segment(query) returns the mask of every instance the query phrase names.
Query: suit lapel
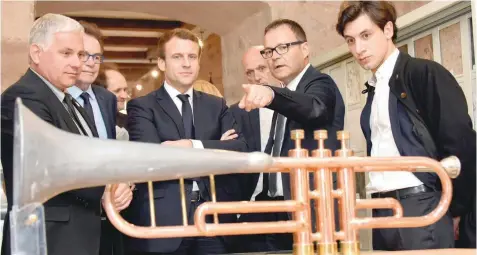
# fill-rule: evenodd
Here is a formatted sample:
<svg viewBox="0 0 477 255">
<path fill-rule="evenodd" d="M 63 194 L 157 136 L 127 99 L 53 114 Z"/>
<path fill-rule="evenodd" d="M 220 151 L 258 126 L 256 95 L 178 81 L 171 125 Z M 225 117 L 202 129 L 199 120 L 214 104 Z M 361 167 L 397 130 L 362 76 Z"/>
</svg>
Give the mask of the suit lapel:
<svg viewBox="0 0 477 255">
<path fill-rule="evenodd" d="M 253 132 L 255 143 L 257 150 L 261 151 L 261 143 L 260 118 L 259 109 L 257 109 L 252 111 L 248 114 L 249 118 L 249 123 L 251 127 L 250 127 Z"/>
<path fill-rule="evenodd" d="M 26 76 L 27 84 L 34 84 L 35 86 L 31 86 L 38 94 L 43 94 L 46 99 L 45 104 L 49 105 L 50 109 L 54 109 L 63 125 L 59 126 L 64 128 L 61 128 L 80 135 L 80 131 L 74 123 L 70 115 L 63 104 L 54 93 L 48 86 L 39 76 L 29 69 L 27 70 Z M 41 86 L 36 86 L 37 84 Z"/>
<path fill-rule="evenodd" d="M 156 96 L 158 103 L 160 106 L 168 116 L 172 119 L 176 126 L 178 131 L 181 138 L 185 138 L 185 133 L 184 126 L 182 121 L 182 117 L 179 111 L 169 95 L 165 89 L 164 86 L 160 86 L 162 87 L 156 92 Z M 194 102 L 196 101 L 195 99 Z"/>
<path fill-rule="evenodd" d="M 200 100 L 202 100 L 202 95 L 198 92 L 194 90 L 193 91 L 193 111 L 194 123 L 195 135 L 195 139 L 200 140 L 201 140 L 205 127 L 202 125 L 205 124 L 204 117 L 205 115 L 203 107 L 199 107 L 202 105 L 205 105 L 200 103 Z"/>
<path fill-rule="evenodd" d="M 92 90 L 96 97 L 104 123 L 105 124 L 108 138 L 113 139 L 112 128 L 114 128 L 114 126 L 112 122 L 112 117 L 108 113 L 110 110 L 102 94 L 97 92 L 99 91 L 92 85 Z"/>
</svg>

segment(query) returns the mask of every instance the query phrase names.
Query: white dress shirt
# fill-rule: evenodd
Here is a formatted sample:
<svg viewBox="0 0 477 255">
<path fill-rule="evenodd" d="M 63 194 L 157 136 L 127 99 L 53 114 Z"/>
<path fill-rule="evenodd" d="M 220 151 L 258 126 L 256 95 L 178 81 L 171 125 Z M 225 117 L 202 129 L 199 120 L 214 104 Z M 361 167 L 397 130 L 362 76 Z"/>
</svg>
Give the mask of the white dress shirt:
<svg viewBox="0 0 477 255">
<path fill-rule="evenodd" d="M 262 153 L 264 151 L 269 138 L 272 121 L 272 119 L 274 111 L 267 108 L 259 108 L 259 115 L 260 133 L 261 149 Z M 263 188 L 263 173 L 260 173 L 258 181 L 254 192 L 251 198 L 251 201 L 255 201 L 255 197 L 262 192 Z"/>
<path fill-rule="evenodd" d="M 392 75 L 399 53 L 399 49 L 395 49 L 393 53 L 382 64 L 368 82 L 369 85 L 375 87 L 375 93 L 371 107 L 370 123 L 372 147 L 371 152 L 371 157 L 392 157 L 401 156 L 396 145 L 392 132 L 389 113 L 389 97 L 390 91 L 389 84 L 389 80 Z M 391 172 L 369 172 L 369 182 L 366 188 L 368 193 L 384 192 L 417 186 L 423 184 L 412 172 Z"/>
<path fill-rule="evenodd" d="M 264 151 L 269 138 L 270 131 L 271 127 L 271 123 L 274 111 L 267 108 L 260 108 L 260 117 L 261 139 L 261 147 L 262 151 Z M 308 64 L 290 83 L 285 86 L 291 91 L 295 91 L 298 85 L 304 74 L 309 68 L 310 64 Z M 251 200 L 254 201 L 256 196 L 262 192 L 263 188 L 263 173 L 260 174 L 256 188 L 252 196 Z M 277 191 L 274 197 L 283 196 L 283 186 L 281 172 L 277 172 Z M 276 129 L 279 127 L 275 127 L 275 136 L 279 132 L 285 133 L 285 126 L 283 126 L 280 131 Z M 287 120 L 286 116 L 284 121 L 285 125 Z M 268 196 L 272 197 L 271 196 L 270 192 L 268 192 Z M 277 144 L 277 141 L 274 142 Z"/>
<path fill-rule="evenodd" d="M 181 115 L 182 115 L 182 102 L 177 96 L 181 94 L 179 91 L 170 85 L 165 81 L 163 85 L 166 91 L 169 95 L 178 109 Z M 189 102 L 191 106 L 192 110 L 192 114 L 194 111 L 193 106 L 193 87 L 192 87 L 183 94 L 185 94 L 189 95 Z M 200 140 L 196 140 L 190 139 L 192 143 L 193 147 L 193 148 L 202 149 L 204 148 L 202 143 Z M 194 180 L 193 185 L 193 191 L 199 191 L 199 188 L 196 182 Z M 195 122 L 195 118 L 194 114 L 193 114 L 194 118 L 193 122 Z"/>
</svg>

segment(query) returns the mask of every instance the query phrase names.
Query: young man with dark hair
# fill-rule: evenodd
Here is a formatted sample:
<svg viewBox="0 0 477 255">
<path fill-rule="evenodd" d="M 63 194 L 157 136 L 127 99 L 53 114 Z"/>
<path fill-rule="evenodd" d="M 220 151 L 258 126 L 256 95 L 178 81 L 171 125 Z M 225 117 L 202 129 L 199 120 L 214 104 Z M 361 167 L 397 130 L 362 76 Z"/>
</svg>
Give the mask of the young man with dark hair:
<svg viewBox="0 0 477 255">
<path fill-rule="evenodd" d="M 198 75 L 201 50 L 198 37 L 188 30 L 184 29 L 175 29 L 165 33 L 161 38 L 158 46 L 159 52 L 158 67 L 164 74 L 165 80 L 163 86 L 145 96 L 134 99 L 127 104 L 128 120 L 128 128 L 130 140 L 191 148 L 221 149 L 225 150 L 246 151 L 247 146 L 232 115 L 229 111 L 224 99 L 194 90 L 193 85 Z M 201 255 L 226 253 L 223 237 L 190 237 L 188 238 L 142 239 L 129 238 L 127 243 L 131 254 L 194 254 Z M 154 182 L 154 202 L 156 209 L 154 216 L 159 226 L 167 226 L 182 225 L 181 209 L 180 188 L 178 180 Z M 185 188 L 188 217 L 189 224 L 193 224 L 194 213 L 197 207 L 206 201 L 211 201 L 210 186 L 208 178 L 185 179 Z M 131 206 L 128 211 L 130 223 L 141 226 L 150 226 L 150 215 L 147 185 L 140 183 L 137 187 Z M 238 183 L 235 176 L 223 175 L 216 177 L 216 192 L 218 201 L 235 201 L 239 199 Z M 231 129 L 237 130 L 238 139 L 221 141 L 222 134 Z M 236 215 L 219 215 L 220 222 L 236 222 Z M 211 218 L 207 217 L 207 222 L 211 222 Z"/>
<path fill-rule="evenodd" d="M 430 157 L 438 160 L 455 154 L 460 160 L 462 165 L 461 175 L 454 181 L 454 196 L 449 213 L 434 224 L 422 228 L 373 229 L 373 248 L 379 250 L 401 250 L 447 248 L 454 247 L 454 238 L 452 217 L 459 217 L 475 211 L 475 144 L 476 136 L 469 116 L 465 97 L 458 83 L 449 71 L 436 62 L 414 58 L 399 52 L 394 43 L 396 36 L 396 11 L 391 3 L 383 1 L 358 1 L 356 2 L 344 2 L 341 7 L 336 28 L 339 34 L 344 37 L 351 53 L 364 69 L 372 71 L 373 77 L 365 84 L 368 97 L 361 116 L 361 126 L 367 142 L 368 155 L 374 157 L 419 156 Z M 436 207 L 441 197 L 441 189 L 437 175 L 432 173 L 388 172 L 369 173 L 368 191 L 375 198 L 391 197 L 399 200 L 403 207 L 405 216 L 424 216 Z M 377 209 L 372 211 L 375 217 L 391 216 L 393 211 L 385 209 Z M 475 248 L 475 222 L 473 239 Z"/>
</svg>

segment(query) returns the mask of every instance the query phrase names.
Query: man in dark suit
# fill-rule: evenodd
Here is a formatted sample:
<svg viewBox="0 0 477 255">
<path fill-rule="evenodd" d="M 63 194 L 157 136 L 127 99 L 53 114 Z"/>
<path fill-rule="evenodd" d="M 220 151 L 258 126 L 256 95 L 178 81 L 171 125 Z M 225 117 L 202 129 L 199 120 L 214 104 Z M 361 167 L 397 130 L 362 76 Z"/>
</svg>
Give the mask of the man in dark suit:
<svg viewBox="0 0 477 255">
<path fill-rule="evenodd" d="M 274 111 L 271 130 L 265 151 L 273 156 L 288 156 L 288 151 L 295 148 L 290 136 L 290 131 L 296 129 L 302 129 L 306 132 L 302 146 L 309 150 L 317 149 L 317 143 L 314 139 L 313 131 L 321 129 L 328 130 L 329 136 L 325 143 L 327 148 L 333 151 L 339 148 L 335 132 L 343 129 L 345 107 L 340 93 L 335 83 L 328 75 L 320 73 L 309 64 L 309 49 L 305 33 L 302 27 L 293 20 L 281 19 L 273 22 L 265 28 L 264 48 L 261 52 L 262 57 L 266 59 L 273 76 L 284 84 L 284 88 L 269 86 L 247 84 L 243 85 L 245 93 L 238 106 L 247 111 L 259 108 L 268 108 Z M 269 191 L 265 194 L 269 199 L 280 200 L 287 200 L 291 199 L 289 174 L 281 173 L 264 175 L 264 190 Z M 281 244 L 280 249 L 292 249 L 291 235 L 280 235 L 275 242 Z M 287 213 L 282 213 L 274 220 L 289 220 L 291 215 Z M 274 238 L 273 234 L 266 238 Z"/>
<path fill-rule="evenodd" d="M 45 121 L 56 127 L 66 131 L 92 137 L 98 137 L 98 133 L 82 107 L 65 90 L 74 84 L 81 70 L 83 62 L 87 60 L 87 56 L 84 52 L 83 41 L 84 29 L 79 23 L 65 16 L 54 14 L 48 14 L 36 20 L 30 32 L 30 45 L 29 49 L 30 67 L 22 78 L 2 93 L 1 124 L 1 140 L 2 152 L 1 156 L 4 172 L 9 212 L 12 208 L 13 196 L 13 136 L 14 110 L 16 98 L 21 98 L 24 105 Z M 70 191 L 58 195 L 47 201 L 44 205 L 46 226 L 45 224 L 48 255 L 58 255 L 71 254 L 75 255 L 98 254 L 100 237 L 100 217 L 101 199 L 105 187 L 98 187 Z M 9 216 L 5 222 L 2 249 L 2 254 L 10 254 L 10 239 Z"/>
<path fill-rule="evenodd" d="M 238 107 L 238 102 L 230 107 L 230 110 L 233 114 L 247 143 L 249 152 L 263 152 L 267 143 L 272 122 L 273 111 L 267 108 L 254 109 L 248 112 Z M 270 85 L 280 87 L 282 86 L 281 82 L 274 78 L 270 71 L 266 60 L 261 55 L 259 51 L 265 49 L 262 45 L 250 47 L 245 53 L 242 59 L 242 63 L 247 81 L 251 84 Z M 249 235 L 237 236 L 233 238 L 232 250 L 236 252 L 256 252 L 280 250 L 281 243 L 277 242 L 273 239 L 267 240 L 268 235 L 262 234 L 257 235 Z M 267 201 L 271 199 L 266 194 L 267 190 L 263 190 L 263 173 L 253 173 L 251 174 L 243 174 L 240 176 L 241 200 L 246 201 Z M 272 221 L 276 219 L 275 213 L 254 213 L 252 214 L 241 214 L 238 219 L 238 222 L 257 222 Z"/>
<path fill-rule="evenodd" d="M 145 96 L 131 100 L 127 105 L 129 134 L 130 140 L 191 148 L 205 148 L 242 151 L 246 151 L 246 144 L 242 137 L 233 117 L 223 99 L 193 90 L 193 84 L 198 75 L 201 50 L 197 36 L 185 29 L 174 29 L 164 34 L 160 39 L 158 47 L 158 67 L 164 74 L 165 81 L 161 88 Z M 193 237 L 191 238 L 145 239 L 128 239 L 128 248 L 132 254 L 220 254 L 226 253 L 222 237 Z M 156 212 L 155 218 L 158 226 L 182 225 L 182 218 L 179 187 L 179 181 L 153 182 L 153 193 Z M 193 215 L 197 207 L 205 201 L 210 201 L 210 184 L 208 178 L 204 177 L 185 180 L 186 204 L 189 224 L 193 224 Z M 134 194 L 133 200 L 128 210 L 130 222 L 136 225 L 147 226 L 151 225 L 147 184 L 136 184 L 137 190 Z M 234 175 L 230 176 L 216 176 L 217 201 L 235 201 L 239 199 L 237 195 L 238 183 Z M 237 130 L 238 139 L 221 141 L 222 134 L 231 129 Z M 236 215 L 219 215 L 220 222 L 235 222 Z"/>
<path fill-rule="evenodd" d="M 345 38 L 350 51 L 362 67 L 373 72 L 373 76 L 366 84 L 368 95 L 367 101 L 361 116 L 361 125 L 367 144 L 369 157 L 425 156 L 438 160 L 453 155 L 460 159 L 462 166 L 461 174 L 454 182 L 454 194 L 450 211 L 437 222 L 429 226 L 418 228 L 388 229 L 373 229 L 373 248 L 379 250 L 399 250 L 449 248 L 454 246 L 454 238 L 452 216 L 457 217 L 463 216 L 467 213 L 475 213 L 475 175 L 476 137 L 461 88 L 451 73 L 438 63 L 427 60 L 413 58 L 397 49 L 394 43 L 396 36 L 396 10 L 390 2 L 361 1 L 359 2 L 346 2 L 342 4 L 336 28 L 339 34 Z M 436 207 L 441 197 L 441 187 L 436 173 L 380 172 L 369 174 L 368 192 L 374 197 L 393 197 L 401 202 L 405 216 L 424 216 Z M 375 217 L 391 216 L 393 211 L 385 209 L 372 210 Z M 475 248 L 475 217 L 473 217 L 473 239 Z"/>
<path fill-rule="evenodd" d="M 99 138 L 104 139 L 116 139 L 116 118 L 117 100 L 115 95 L 104 88 L 93 84 L 98 75 L 101 63 L 103 62 L 103 42 L 101 32 L 96 25 L 88 22 L 80 21 L 84 29 L 83 41 L 85 53 L 88 57 L 82 68 L 75 85 L 67 89 L 68 93 L 83 107 L 98 133 Z M 120 232 L 114 228 L 105 215 L 102 218 L 101 230 L 100 255 L 119 255 L 123 254 L 122 241 L 122 236 Z M 126 208 L 132 199 L 132 187 L 126 183 L 120 183 L 117 187 L 116 194 L 118 203 L 116 205 L 117 209 L 120 211 Z"/>
</svg>

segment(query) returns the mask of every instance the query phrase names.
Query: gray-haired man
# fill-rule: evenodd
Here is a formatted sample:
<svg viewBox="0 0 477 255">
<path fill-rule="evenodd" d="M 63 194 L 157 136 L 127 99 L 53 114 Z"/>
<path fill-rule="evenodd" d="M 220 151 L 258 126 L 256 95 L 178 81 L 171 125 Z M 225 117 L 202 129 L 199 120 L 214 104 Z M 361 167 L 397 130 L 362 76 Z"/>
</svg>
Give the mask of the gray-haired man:
<svg viewBox="0 0 477 255">
<path fill-rule="evenodd" d="M 82 66 L 87 57 L 84 52 L 83 37 L 84 29 L 78 22 L 65 16 L 54 14 L 47 14 L 36 20 L 30 32 L 29 49 L 29 61 L 30 67 L 22 77 L 2 94 L 1 121 L 1 158 L 4 169 L 6 192 L 10 211 L 13 200 L 13 130 L 15 98 L 21 98 L 24 105 L 45 121 L 65 131 L 92 137 L 98 137 L 97 132 L 84 110 L 65 90 L 76 82 Z M 60 194 L 47 201 L 44 205 L 46 226 L 47 248 L 49 255 L 75 255 L 98 254 L 100 238 L 100 217 L 101 199 L 105 187 L 98 187 L 71 191 Z M 2 254 L 11 254 L 10 246 L 9 217 L 7 216 L 5 223 L 2 250 Z"/>
</svg>

